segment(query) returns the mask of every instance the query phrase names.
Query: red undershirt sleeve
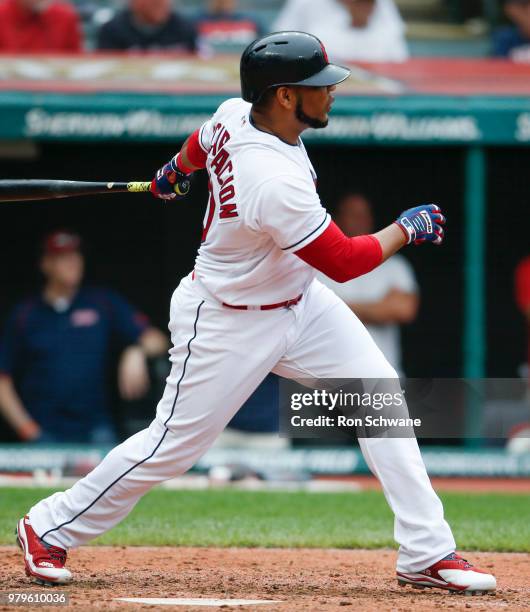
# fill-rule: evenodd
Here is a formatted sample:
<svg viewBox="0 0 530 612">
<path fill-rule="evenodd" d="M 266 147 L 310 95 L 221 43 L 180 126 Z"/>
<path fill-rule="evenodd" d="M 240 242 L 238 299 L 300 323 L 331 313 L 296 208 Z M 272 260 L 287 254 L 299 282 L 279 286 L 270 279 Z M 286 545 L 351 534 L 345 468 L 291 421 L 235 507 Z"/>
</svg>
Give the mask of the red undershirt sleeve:
<svg viewBox="0 0 530 612">
<path fill-rule="evenodd" d="M 200 168 L 204 168 L 206 164 L 207 154 L 201 145 L 199 139 L 200 130 L 196 130 L 190 137 L 188 141 L 187 148 L 187 154 L 190 161 L 193 165 Z"/>
<path fill-rule="evenodd" d="M 207 154 L 200 142 L 200 130 L 197 130 L 191 134 L 187 142 L 186 149 L 188 159 L 195 168 L 203 169 L 206 165 Z M 185 165 L 180 154 L 176 158 L 177 167 L 184 173 L 189 174 L 195 171 Z"/>
<path fill-rule="evenodd" d="M 383 255 L 381 245 L 374 235 L 366 235 L 349 238 L 341 231 L 335 223 L 331 222 L 327 229 L 314 240 L 303 248 L 295 252 L 301 259 L 333 280 L 341 283 L 346 282 L 369 272 L 382 263 Z"/>
</svg>

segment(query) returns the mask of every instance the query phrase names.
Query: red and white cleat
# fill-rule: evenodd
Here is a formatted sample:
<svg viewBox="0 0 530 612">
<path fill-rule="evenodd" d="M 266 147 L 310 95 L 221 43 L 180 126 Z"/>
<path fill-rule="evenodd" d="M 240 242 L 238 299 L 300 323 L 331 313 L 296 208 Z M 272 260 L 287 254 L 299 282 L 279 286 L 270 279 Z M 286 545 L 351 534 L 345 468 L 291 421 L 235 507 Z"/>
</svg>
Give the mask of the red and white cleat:
<svg viewBox="0 0 530 612">
<path fill-rule="evenodd" d="M 496 586 L 496 580 L 494 576 L 475 567 L 454 552 L 426 569 L 417 573 L 407 573 L 397 572 L 397 578 L 399 586 L 411 585 L 415 588 L 422 588 L 431 587 L 444 589 L 456 593 L 471 595 L 491 594 L 495 592 Z"/>
<path fill-rule="evenodd" d="M 46 586 L 50 586 L 69 583 L 72 579 L 72 573 L 64 567 L 67 558 L 67 554 L 65 550 L 58 547 L 45 544 L 36 534 L 33 530 L 30 523 L 29 517 L 27 515 L 19 521 L 16 531 L 17 541 L 23 552 L 26 571 L 26 574 L 31 577 L 33 581 Z"/>
</svg>

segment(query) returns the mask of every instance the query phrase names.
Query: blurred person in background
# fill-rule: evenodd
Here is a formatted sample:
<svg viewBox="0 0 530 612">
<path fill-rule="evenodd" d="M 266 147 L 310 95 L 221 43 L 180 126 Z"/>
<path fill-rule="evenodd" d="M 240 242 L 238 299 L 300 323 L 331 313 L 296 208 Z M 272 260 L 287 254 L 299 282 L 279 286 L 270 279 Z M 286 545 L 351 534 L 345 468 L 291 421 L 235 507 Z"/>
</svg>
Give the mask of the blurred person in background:
<svg viewBox="0 0 530 612">
<path fill-rule="evenodd" d="M 516 302 L 524 318 L 527 329 L 527 340 L 528 348 L 526 366 L 523 373 L 530 381 L 530 256 L 527 256 L 517 265 L 515 273 L 515 294 Z"/>
<path fill-rule="evenodd" d="M 82 50 L 82 34 L 78 16 L 74 8 L 69 3 L 57 0 L 0 0 L 0 52 L 11 53 L 33 53 L 54 52 L 77 53 Z"/>
<path fill-rule="evenodd" d="M 237 0 L 206 0 L 204 9 L 197 17 L 197 25 L 201 49 L 211 49 L 231 45 L 246 46 L 265 32 L 261 25 L 254 16 L 238 11 Z"/>
<path fill-rule="evenodd" d="M 100 27 L 97 37 L 97 48 L 101 50 L 156 51 L 162 50 L 171 51 L 195 52 L 197 47 L 197 34 L 195 26 L 192 22 L 173 9 L 171 0 L 129 0 L 127 7 L 119 12 L 111 19 Z"/>
<path fill-rule="evenodd" d="M 408 58 L 408 50 L 405 38 L 405 25 L 393 0 L 318 0 L 287 0 L 274 26 L 274 30 L 300 30 L 314 34 L 322 40 L 330 57 L 337 61 L 363 61 L 372 62 L 403 61 Z"/>
<path fill-rule="evenodd" d="M 47 442 L 73 442 L 114 443 L 116 438 L 109 407 L 107 388 L 109 360 L 115 340 L 125 349 L 120 358 L 118 379 L 120 394 L 127 399 L 137 398 L 148 392 L 149 382 L 146 358 L 164 353 L 170 346 L 165 335 L 149 325 L 147 318 L 138 312 L 122 297 L 108 289 L 82 287 L 84 260 L 79 236 L 70 232 L 60 231 L 51 234 L 45 239 L 40 265 L 45 280 L 43 292 L 16 305 L 5 327 L 0 343 L 0 411 L 21 440 Z"/>
<path fill-rule="evenodd" d="M 520 376 L 527 378 L 526 403 L 527 410 L 524 421 L 513 427 L 508 436 L 506 447 L 509 453 L 518 454 L 530 453 L 530 255 L 520 261 L 515 270 L 515 297 L 516 303 L 523 316 L 527 331 L 526 339 L 527 345 L 527 352 L 526 363 L 520 368 Z"/>
<path fill-rule="evenodd" d="M 503 0 L 504 13 L 513 24 L 499 29 L 493 33 L 493 52 L 495 56 L 509 58 L 515 61 L 523 61 L 530 62 L 530 0 Z"/>
<path fill-rule="evenodd" d="M 342 284 L 334 282 L 320 272 L 317 277 L 344 301 L 364 324 L 375 342 L 391 365 L 402 375 L 400 325 L 412 322 L 416 318 L 419 304 L 418 288 L 412 267 L 404 256 L 396 254 L 370 273 Z M 372 208 L 366 197 L 360 194 L 351 193 L 341 198 L 336 208 L 334 220 L 343 232 L 349 237 L 373 233 L 375 226 Z"/>
</svg>

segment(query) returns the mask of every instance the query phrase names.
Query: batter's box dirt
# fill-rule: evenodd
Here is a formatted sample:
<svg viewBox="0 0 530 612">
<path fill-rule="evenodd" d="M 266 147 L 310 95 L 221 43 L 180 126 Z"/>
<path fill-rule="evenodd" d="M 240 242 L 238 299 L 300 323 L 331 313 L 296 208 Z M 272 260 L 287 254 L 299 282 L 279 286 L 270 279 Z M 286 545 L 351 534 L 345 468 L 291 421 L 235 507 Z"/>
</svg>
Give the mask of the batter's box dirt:
<svg viewBox="0 0 530 612">
<path fill-rule="evenodd" d="M 198 598 L 268 600 L 282 600 L 281 604 L 266 604 L 222 609 L 262 612 L 269 610 L 311 612 L 355 609 L 365 611 L 426 611 L 443 609 L 488 611 L 493 610 L 530 610 L 530 555 L 498 553 L 471 553 L 465 557 L 496 575 L 499 587 L 495 595 L 468 597 L 432 590 L 421 591 L 399 587 L 394 577 L 396 552 L 389 550 L 368 551 L 364 550 L 264 549 L 161 548 L 141 547 L 83 547 L 70 553 L 68 567 L 74 572 L 75 582 L 66 589 L 70 595 L 70 608 L 79 611 L 99 609 L 125 610 L 182 610 L 205 611 L 205 607 L 186 607 L 152 606 L 114 601 L 119 597 Z M 29 581 L 24 574 L 21 553 L 14 547 L 0 547 L 3 560 L 0 591 L 28 590 Z M 0 610 L 22 609 L 3 606 Z"/>
</svg>

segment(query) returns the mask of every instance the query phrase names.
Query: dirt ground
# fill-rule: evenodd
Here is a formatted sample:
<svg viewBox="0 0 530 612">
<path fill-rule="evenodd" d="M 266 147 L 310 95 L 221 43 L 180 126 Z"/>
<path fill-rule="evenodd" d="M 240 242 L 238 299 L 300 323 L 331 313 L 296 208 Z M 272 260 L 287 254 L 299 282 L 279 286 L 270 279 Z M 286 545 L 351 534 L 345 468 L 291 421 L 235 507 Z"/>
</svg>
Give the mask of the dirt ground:
<svg viewBox="0 0 530 612">
<path fill-rule="evenodd" d="M 74 572 L 75 582 L 65 589 L 70 595 L 70 607 L 80 612 L 98 609 L 125 610 L 169 610 L 170 606 L 155 606 L 114 601 L 115 597 L 217 598 L 281 600 L 277 604 L 223 608 L 266 612 L 268 610 L 309 612 L 360 609 L 364 611 L 426 611 L 450 608 L 457 610 L 468 609 L 487 612 L 494 610 L 530 610 L 530 555 L 520 554 L 476 553 L 464 555 L 478 566 L 493 572 L 497 577 L 499 587 L 495 595 L 469 597 L 436 590 L 417 590 L 397 585 L 394 572 L 396 553 L 390 550 L 370 551 L 319 550 L 237 549 L 122 547 L 83 547 L 70 553 L 68 567 Z M 21 553 L 16 547 L 0 547 L 2 558 L 0 593 L 29 589 L 29 583 L 23 572 Z M 37 609 L 28 607 L 0 606 L 0 610 Z M 200 611 L 209 608 L 193 606 L 173 609 Z M 43 590 L 43 587 L 31 586 L 32 590 Z"/>
<path fill-rule="evenodd" d="M 431 481 L 436 491 L 455 492 L 499 493 L 530 494 L 530 478 L 526 477 L 518 478 L 477 477 L 473 478 L 465 477 L 432 477 Z M 369 475 L 339 476 L 328 477 L 321 477 L 319 480 L 354 483 L 358 485 L 361 490 L 381 490 L 381 486 L 379 482 L 375 477 Z"/>
</svg>

